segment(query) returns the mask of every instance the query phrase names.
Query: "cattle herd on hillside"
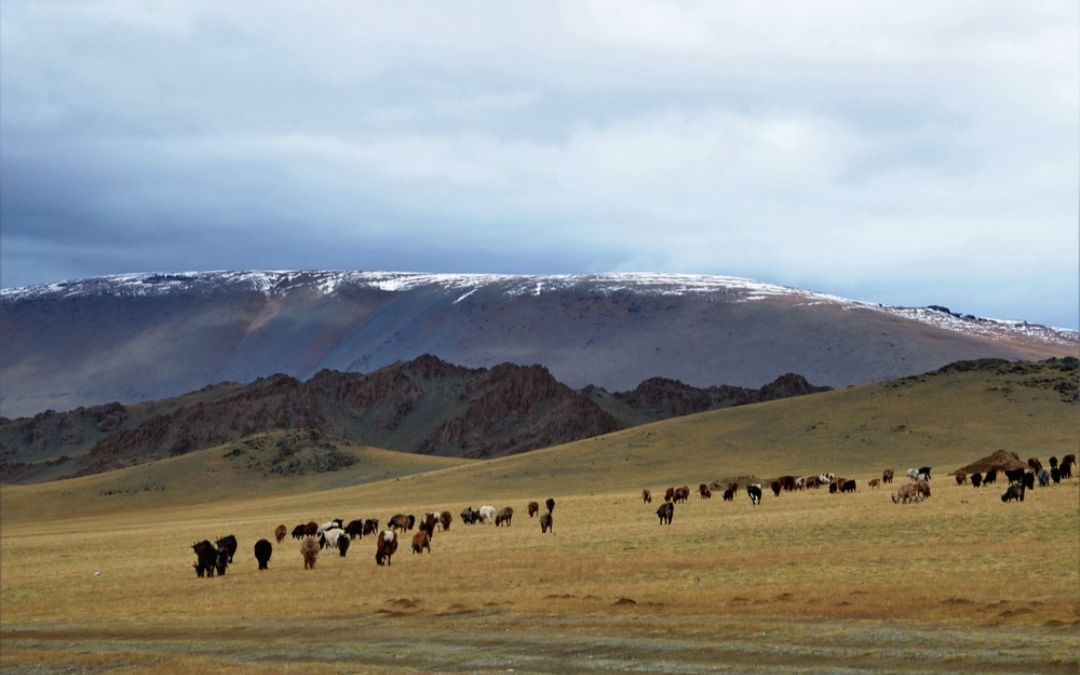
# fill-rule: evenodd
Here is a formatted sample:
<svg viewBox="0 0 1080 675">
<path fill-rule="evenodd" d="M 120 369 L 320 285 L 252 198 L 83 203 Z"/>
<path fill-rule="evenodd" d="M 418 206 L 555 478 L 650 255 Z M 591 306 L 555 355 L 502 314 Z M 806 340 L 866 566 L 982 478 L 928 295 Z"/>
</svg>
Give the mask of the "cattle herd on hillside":
<svg viewBox="0 0 1080 675">
<path fill-rule="evenodd" d="M 375 536 L 375 560 L 378 565 L 389 565 L 398 545 L 398 537 L 415 529 L 411 542 L 413 554 L 431 553 L 431 544 L 437 531 L 449 532 L 454 519 L 449 511 L 425 513 L 419 520 L 412 514 L 396 514 L 388 519 L 386 528 L 380 530 L 380 519 L 354 519 L 345 524 L 344 519 L 334 519 L 320 525 L 314 521 L 299 524 L 292 528 L 291 536 L 300 542 L 300 553 L 306 570 L 314 568 L 320 552 L 328 549 L 346 557 L 353 541 Z M 1056 456 L 1049 457 L 1049 470 L 1036 458 L 1029 458 L 1026 467 L 993 466 L 984 473 L 959 470 L 953 474 L 957 485 L 971 484 L 975 489 L 995 484 L 1001 472 L 1009 483 L 1001 498 L 1002 502 L 1023 502 L 1027 492 L 1035 489 L 1035 484 L 1046 487 L 1072 477 L 1077 456 L 1068 453 L 1059 462 Z M 760 505 L 767 487 L 778 498 L 782 493 L 826 488 L 830 494 L 854 493 L 857 489 L 856 480 L 837 476 L 832 472 L 805 476 L 785 475 L 770 481 L 746 482 L 743 486 L 752 505 Z M 196 556 L 195 570 L 198 577 L 222 576 L 232 562 L 238 546 L 236 536 L 228 535 L 213 542 L 205 539 L 191 546 Z M 905 474 L 911 481 L 902 484 L 891 497 L 894 504 L 917 503 L 931 497 L 931 467 L 910 468 Z M 515 509 L 509 506 L 497 509 L 489 504 L 476 509 L 467 506 L 459 515 L 464 525 L 493 524 L 497 527 L 511 526 Z M 661 525 L 672 525 L 675 506 L 690 500 L 690 486 L 679 487 L 668 487 L 664 492 L 664 503 L 655 511 Z M 538 516 L 542 534 L 553 533 L 554 498 L 545 500 L 546 512 L 541 515 L 539 502 L 528 502 L 526 509 L 529 519 Z M 711 500 L 713 489 L 723 488 L 722 500 L 732 502 L 740 486 L 737 481 L 726 484 L 700 484 L 697 491 L 700 500 Z M 259 570 L 267 569 L 274 545 L 266 539 L 259 539 L 253 547 Z M 886 469 L 880 477 L 867 482 L 871 489 L 893 484 L 894 469 Z M 291 530 L 282 523 L 274 529 L 274 539 L 281 546 Z M 641 494 L 643 503 L 652 504 L 652 491 L 644 488 Z"/>
<path fill-rule="evenodd" d="M 353 541 L 367 537 L 376 537 L 375 561 L 379 565 L 390 565 L 392 557 L 397 550 L 399 535 L 416 530 L 412 537 L 411 546 L 414 554 L 431 553 L 431 543 L 437 531 L 449 532 L 454 519 L 449 511 L 425 513 L 419 520 L 412 514 L 396 514 L 389 519 L 385 529 L 380 530 L 380 519 L 355 519 L 346 524 L 343 519 L 334 519 L 320 525 L 314 521 L 297 524 L 291 531 L 291 536 L 300 542 L 300 551 L 305 569 L 314 569 L 320 552 L 326 550 L 337 551 L 340 557 L 346 557 Z M 195 570 L 198 578 L 224 575 L 236 552 L 239 543 L 234 535 L 229 535 L 212 542 L 204 540 L 191 546 L 196 556 Z M 469 506 L 460 513 L 461 520 L 465 525 L 493 524 L 497 527 L 511 527 L 514 510 L 508 506 L 497 510 L 494 506 L 485 505 L 476 510 Z M 274 546 L 268 539 L 259 539 L 253 547 L 259 570 L 267 570 Z M 553 533 L 553 513 L 556 500 L 549 498 L 545 501 L 546 511 L 539 518 L 541 534 Z M 282 523 L 275 528 L 274 537 L 278 545 L 282 545 L 291 530 Z M 530 502 L 527 507 L 530 519 L 540 513 L 539 502 Z"/>
<path fill-rule="evenodd" d="M 1002 502 L 1024 501 L 1025 493 L 1035 488 L 1036 480 L 1042 488 L 1072 477 L 1072 467 L 1076 465 L 1075 454 L 1067 454 L 1059 462 L 1056 456 L 1049 457 L 1050 470 L 1046 470 L 1038 458 L 1029 458 L 1026 468 L 990 468 L 985 475 L 975 471 L 970 475 L 970 482 L 976 488 L 996 483 L 999 471 L 1008 478 L 1008 487 L 1001 497 Z M 786 475 L 770 481 L 745 483 L 744 487 L 751 505 L 760 505 L 767 486 L 776 498 L 784 492 L 826 488 L 830 494 L 854 493 L 857 489 L 857 480 L 838 477 L 832 472 L 815 475 L 800 476 Z M 891 497 L 894 504 L 920 503 L 931 496 L 930 484 L 932 467 L 910 468 L 906 473 L 911 482 L 902 484 Z M 680 487 L 668 487 L 664 493 L 664 503 L 655 511 L 661 525 L 670 525 L 673 521 L 675 505 L 687 501 L 691 493 L 690 487 L 685 485 Z M 725 485 L 701 483 L 698 487 L 699 499 L 711 500 L 713 488 L 723 488 L 722 501 L 733 501 L 740 485 L 737 481 Z M 867 483 L 872 490 L 893 482 L 895 470 L 890 468 L 883 471 L 881 478 L 870 479 Z M 960 469 L 954 475 L 957 485 L 968 483 L 969 475 Z M 641 496 L 644 504 L 652 504 L 652 491 L 644 488 Z"/>
</svg>

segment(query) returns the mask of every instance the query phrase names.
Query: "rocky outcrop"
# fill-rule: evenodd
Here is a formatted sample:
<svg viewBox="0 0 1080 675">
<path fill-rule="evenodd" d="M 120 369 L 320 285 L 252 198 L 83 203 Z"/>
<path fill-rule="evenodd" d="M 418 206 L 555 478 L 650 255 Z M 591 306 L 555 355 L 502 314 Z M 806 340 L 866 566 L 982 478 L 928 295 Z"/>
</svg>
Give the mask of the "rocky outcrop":
<svg viewBox="0 0 1080 675">
<path fill-rule="evenodd" d="M 800 375 L 789 373 L 758 389 L 722 385 L 704 388 L 693 387 L 678 380 L 663 378 L 652 378 L 643 382 L 635 390 L 613 393 L 614 397 L 633 408 L 647 413 L 657 419 L 696 413 L 710 410 L 826 391 L 831 388 L 814 386 Z"/>
<path fill-rule="evenodd" d="M 322 370 L 305 382 L 283 373 L 256 379 L 246 386 L 230 383 L 203 388 L 182 396 L 128 407 L 115 403 L 63 413 L 49 412 L 0 424 L 0 474 L 7 483 L 93 474 L 199 450 L 278 430 L 315 432 L 366 445 L 417 453 L 483 458 L 519 453 L 608 433 L 629 425 L 729 406 L 820 391 L 799 375 L 785 375 L 759 389 L 724 386 L 699 389 L 671 379 L 652 378 L 629 392 L 597 396 L 597 387 L 577 391 L 558 381 L 544 366 L 505 363 L 489 368 L 468 368 L 451 364 L 429 354 L 366 374 Z M 619 422 L 608 407 L 611 399 L 644 412 L 631 422 Z M 306 458 L 306 470 L 318 470 L 318 461 Z"/>
</svg>

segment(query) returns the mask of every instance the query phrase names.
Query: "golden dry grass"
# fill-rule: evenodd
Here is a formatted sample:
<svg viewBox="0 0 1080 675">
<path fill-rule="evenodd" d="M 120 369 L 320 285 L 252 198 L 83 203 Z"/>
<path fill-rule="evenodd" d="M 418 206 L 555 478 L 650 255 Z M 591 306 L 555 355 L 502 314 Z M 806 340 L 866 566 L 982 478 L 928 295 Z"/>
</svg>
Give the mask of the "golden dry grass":
<svg viewBox="0 0 1080 675">
<path fill-rule="evenodd" d="M 199 668 L 204 661 L 237 668 L 274 668 L 294 663 L 294 651 L 326 668 L 389 667 L 552 669 L 555 661 L 524 659 L 540 647 L 534 631 L 541 628 L 566 636 L 543 652 L 589 670 L 589 655 L 606 654 L 602 663 L 619 668 L 639 661 L 665 670 L 679 663 L 706 665 L 722 645 L 737 662 L 793 666 L 803 662 L 870 667 L 866 654 L 922 649 L 929 635 L 952 633 L 965 636 L 937 646 L 940 656 L 906 665 L 950 664 L 953 669 L 1075 670 L 1080 587 L 1078 485 L 1076 480 L 1036 492 L 1023 504 L 1001 504 L 998 487 L 977 490 L 938 479 L 933 498 L 919 505 L 894 506 L 883 490 L 831 496 L 823 491 L 784 495 L 753 508 L 743 494 L 735 503 L 697 500 L 678 506 L 674 526 L 664 527 L 634 493 L 559 498 L 554 536 L 541 536 L 536 520 L 524 517 L 525 497 L 511 503 L 517 512 L 512 528 L 456 525 L 434 538 L 432 555 L 414 556 L 404 542 L 389 569 L 374 565 L 372 540 L 357 541 L 347 559 L 323 553 L 315 571 L 304 571 L 295 541 L 277 547 L 268 572 L 257 572 L 250 546 L 277 524 L 332 517 L 417 512 L 440 505 L 458 512 L 463 503 L 430 504 L 405 497 L 393 508 L 365 509 L 361 503 L 342 503 L 340 491 L 310 494 L 305 509 L 282 497 L 247 502 L 238 512 L 226 503 L 51 522 L 46 537 L 33 522 L 4 527 L 2 540 L 3 666 L 10 668 L 38 663 L 89 669 L 119 664 L 158 668 Z M 233 532 L 242 541 L 235 565 L 224 578 L 199 580 L 192 571 L 191 541 Z M 836 642 L 830 657 L 812 657 L 820 634 Z M 435 632 L 440 651 L 423 648 Z M 100 652 L 100 664 L 88 660 L 87 651 Z M 655 653 L 667 640 L 675 651 Z M 753 636 L 773 634 L 773 644 Z"/>
<path fill-rule="evenodd" d="M 901 387 L 871 386 L 677 419 L 539 452 L 318 492 L 310 483 L 283 483 L 264 493 L 236 481 L 214 501 L 194 504 L 166 491 L 134 497 L 105 512 L 94 492 L 120 478 L 106 476 L 0 490 L 0 667 L 15 671 L 43 668 L 271 671 L 485 670 L 552 671 L 641 670 L 653 671 L 890 669 L 900 671 L 1077 672 L 1080 626 L 1080 486 L 1077 479 L 1032 493 L 1024 504 L 1001 504 L 1002 485 L 981 489 L 956 486 L 946 473 L 1000 447 L 1043 458 L 1077 448 L 1077 408 L 1044 389 L 1019 386 L 1003 392 L 989 375 L 943 375 Z M 515 506 L 513 527 L 455 525 L 433 539 L 433 555 L 413 556 L 404 540 L 390 568 L 374 565 L 372 540 L 357 541 L 346 559 L 324 553 L 314 571 L 303 570 L 296 541 L 277 546 L 268 572 L 258 572 L 250 548 L 280 523 L 389 515 L 484 505 Z M 734 503 L 697 500 L 677 507 L 674 525 L 662 528 L 639 491 L 739 474 L 771 475 L 829 470 L 860 480 L 857 495 L 797 492 L 752 507 L 743 492 Z M 890 464 L 899 470 L 925 463 L 935 466 L 934 497 L 920 505 L 894 506 L 885 490 L 869 491 L 865 482 Z M 190 544 L 234 532 L 241 542 L 236 564 L 224 578 L 196 579 Z M 524 506 L 555 495 L 555 535 L 542 535 Z M 228 479 L 193 471 L 177 478 L 178 489 L 201 477 L 221 488 Z M 85 488 L 86 509 L 71 494 Z"/>
</svg>

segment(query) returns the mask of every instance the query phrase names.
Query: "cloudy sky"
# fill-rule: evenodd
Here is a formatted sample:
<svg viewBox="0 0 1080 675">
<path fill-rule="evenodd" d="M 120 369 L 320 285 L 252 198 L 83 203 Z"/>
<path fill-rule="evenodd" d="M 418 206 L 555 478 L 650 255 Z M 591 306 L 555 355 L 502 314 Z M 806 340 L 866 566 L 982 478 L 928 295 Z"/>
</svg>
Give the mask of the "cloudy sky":
<svg viewBox="0 0 1080 675">
<path fill-rule="evenodd" d="M 6 2 L 0 15 L 0 237 L 0 282 L 6 287 L 99 274 L 157 270 L 333 268 L 455 272 L 549 273 L 651 271 L 731 274 L 900 305 L 944 304 L 961 311 L 1077 328 L 1080 278 L 1080 79 L 1077 2 L 657 2 L 524 3 L 292 2 Z"/>
</svg>

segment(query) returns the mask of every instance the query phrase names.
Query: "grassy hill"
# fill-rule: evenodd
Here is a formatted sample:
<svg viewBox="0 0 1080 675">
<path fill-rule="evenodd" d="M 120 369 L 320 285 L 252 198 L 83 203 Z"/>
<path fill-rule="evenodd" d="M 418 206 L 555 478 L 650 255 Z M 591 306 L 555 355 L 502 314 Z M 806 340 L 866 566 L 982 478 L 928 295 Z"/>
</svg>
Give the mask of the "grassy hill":
<svg viewBox="0 0 1080 675">
<path fill-rule="evenodd" d="M 344 440 L 310 431 L 290 431 L 255 435 L 236 442 L 146 464 L 96 475 L 25 486 L 4 486 L 0 492 L 5 524 L 27 517 L 43 518 L 131 511 L 135 509 L 190 506 L 203 503 L 309 493 L 394 479 L 405 475 L 472 463 L 468 460 L 419 455 L 354 445 Z"/>
<path fill-rule="evenodd" d="M 420 495 L 433 506 L 475 504 L 482 500 L 559 495 L 584 495 L 704 482 L 744 475 L 768 476 L 829 471 L 866 481 L 888 467 L 902 471 L 911 466 L 932 465 L 942 474 L 1000 449 L 1043 458 L 1075 451 L 1080 434 L 1080 406 L 1075 399 L 1079 374 L 1074 361 L 1049 361 L 1037 363 L 964 362 L 933 373 L 888 382 L 676 418 L 534 452 L 482 462 L 465 462 L 364 448 L 364 461 L 341 472 L 280 479 L 226 462 L 224 455 L 236 448 L 232 445 L 98 476 L 32 486 L 4 487 L 2 501 L 7 522 L 28 510 L 61 513 L 75 503 L 86 509 L 123 508 L 133 504 L 166 506 L 228 498 L 280 495 L 279 504 L 331 506 L 338 503 L 397 504 L 404 494 Z"/>
</svg>

